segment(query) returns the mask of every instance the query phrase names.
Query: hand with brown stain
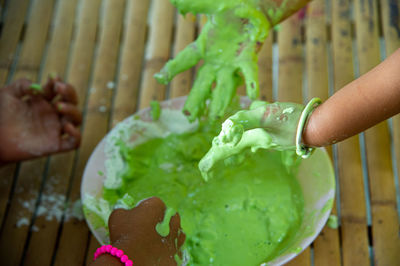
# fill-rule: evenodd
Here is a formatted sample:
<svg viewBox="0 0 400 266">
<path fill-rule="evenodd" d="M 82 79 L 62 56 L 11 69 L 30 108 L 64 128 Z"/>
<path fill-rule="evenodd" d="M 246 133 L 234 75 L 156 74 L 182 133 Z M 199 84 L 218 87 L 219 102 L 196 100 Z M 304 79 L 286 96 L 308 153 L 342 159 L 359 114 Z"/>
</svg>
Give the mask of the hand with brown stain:
<svg viewBox="0 0 400 266">
<path fill-rule="evenodd" d="M 111 245 L 124 251 L 125 254 L 133 261 L 133 265 L 142 266 L 153 266 L 157 265 L 164 266 L 177 265 L 175 257 L 177 254 L 181 259 L 182 255 L 180 249 L 185 240 L 185 235 L 182 231 L 180 224 L 180 218 L 179 214 L 175 214 L 171 219 L 169 224 L 170 228 L 169 234 L 165 237 L 160 236 L 156 230 L 156 225 L 163 221 L 166 207 L 162 200 L 156 197 L 154 197 L 141 201 L 136 207 L 131 210 L 118 209 L 112 212 L 109 219 L 109 225 Z M 117 258 L 107 254 L 102 254 L 96 261 L 92 263 L 92 266 L 103 265 L 116 265 L 120 266 L 121 262 Z"/>
<path fill-rule="evenodd" d="M 80 143 L 81 135 L 78 127 L 81 123 L 82 119 L 81 113 L 77 107 L 78 98 L 74 88 L 70 85 L 65 83 L 59 78 L 49 78 L 47 82 L 42 86 L 33 83 L 29 80 L 25 79 L 20 79 L 1 89 L 0 90 L 0 164 L 31 159 L 56 153 L 68 151 L 77 148 Z"/>
</svg>

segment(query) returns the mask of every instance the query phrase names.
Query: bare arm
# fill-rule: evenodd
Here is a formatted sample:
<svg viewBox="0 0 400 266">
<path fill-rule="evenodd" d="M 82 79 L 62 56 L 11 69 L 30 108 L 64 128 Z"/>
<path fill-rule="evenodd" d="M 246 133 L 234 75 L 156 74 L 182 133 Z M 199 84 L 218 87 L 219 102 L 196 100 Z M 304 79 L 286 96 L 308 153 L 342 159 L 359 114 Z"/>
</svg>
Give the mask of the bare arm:
<svg viewBox="0 0 400 266">
<path fill-rule="evenodd" d="M 313 146 L 323 146 L 338 142 L 359 133 L 400 112 L 400 49 L 399 49 L 380 64 L 364 75 L 345 86 L 316 109 L 312 114 L 304 133 L 303 138 L 306 145 Z"/>
</svg>

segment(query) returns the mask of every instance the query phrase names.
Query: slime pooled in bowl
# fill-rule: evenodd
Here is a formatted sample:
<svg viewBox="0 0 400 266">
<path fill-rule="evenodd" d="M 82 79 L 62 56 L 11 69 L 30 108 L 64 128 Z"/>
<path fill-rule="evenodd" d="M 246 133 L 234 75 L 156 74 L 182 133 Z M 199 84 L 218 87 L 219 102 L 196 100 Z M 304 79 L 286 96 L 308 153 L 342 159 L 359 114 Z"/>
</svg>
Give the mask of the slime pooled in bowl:
<svg viewBox="0 0 400 266">
<path fill-rule="evenodd" d="M 161 198 L 170 210 L 180 213 L 182 229 L 186 235 L 183 251 L 187 265 L 257 265 L 267 262 L 283 253 L 299 229 L 303 215 L 303 198 L 301 190 L 295 177 L 296 165 L 289 167 L 283 163 L 282 156 L 287 155 L 278 151 L 259 150 L 255 153 L 248 153 L 245 161 L 236 161 L 239 157 L 231 157 L 229 161 L 218 163 L 210 173 L 214 177 L 206 183 L 202 178 L 198 168 L 198 163 L 210 147 L 213 136 L 219 131 L 219 127 L 202 125 L 192 131 L 183 133 L 172 133 L 165 137 L 154 137 L 134 147 L 130 147 L 119 141 L 121 155 L 124 160 L 123 170 L 120 174 L 122 183 L 114 188 L 104 188 L 103 198 L 109 205 L 120 204 L 123 198 L 127 207 L 132 207 L 141 200 L 153 196 Z M 168 233 L 158 227 L 160 235 Z"/>
</svg>

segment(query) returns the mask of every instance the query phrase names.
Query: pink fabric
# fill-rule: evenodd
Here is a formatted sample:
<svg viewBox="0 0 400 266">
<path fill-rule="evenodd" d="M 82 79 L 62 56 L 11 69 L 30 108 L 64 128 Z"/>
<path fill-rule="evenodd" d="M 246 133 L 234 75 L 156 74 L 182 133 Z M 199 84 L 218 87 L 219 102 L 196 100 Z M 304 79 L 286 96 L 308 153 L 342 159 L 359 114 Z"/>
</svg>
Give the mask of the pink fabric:
<svg viewBox="0 0 400 266">
<path fill-rule="evenodd" d="M 100 247 L 99 247 L 94 254 L 94 259 L 92 260 L 95 260 L 101 255 L 106 253 L 111 255 L 115 257 L 120 260 L 123 265 L 128 266 L 133 266 L 133 261 L 129 259 L 127 255 L 125 255 L 123 251 L 114 247 L 110 245 L 104 245 Z"/>
</svg>

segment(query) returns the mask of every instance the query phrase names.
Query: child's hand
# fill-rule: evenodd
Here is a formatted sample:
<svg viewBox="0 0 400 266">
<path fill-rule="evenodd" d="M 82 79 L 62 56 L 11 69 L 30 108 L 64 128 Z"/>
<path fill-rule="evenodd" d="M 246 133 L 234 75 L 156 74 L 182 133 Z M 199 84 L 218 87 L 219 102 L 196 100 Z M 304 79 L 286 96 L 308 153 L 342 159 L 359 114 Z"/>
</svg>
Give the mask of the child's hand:
<svg viewBox="0 0 400 266">
<path fill-rule="evenodd" d="M 80 124 L 82 119 L 81 114 L 76 106 L 77 102 L 77 96 L 74 89 L 71 85 L 63 83 L 59 78 L 54 79 L 50 78 L 44 86 L 37 85 L 26 79 L 21 79 L 1 89 L 0 90 L 0 162 L 11 162 L 33 158 L 70 150 L 77 148 L 80 142 L 80 133 L 77 128 Z"/>
<path fill-rule="evenodd" d="M 185 235 L 182 231 L 180 225 L 180 219 L 179 214 L 174 215 L 170 221 L 170 233 L 165 237 L 161 237 L 155 229 L 157 224 L 163 221 L 164 215 L 166 208 L 165 204 L 158 197 L 153 197 L 143 201 L 137 206 L 131 210 L 116 209 L 109 218 L 109 225 L 111 245 L 123 250 L 126 255 L 134 262 L 134 265 L 150 266 L 157 265 L 176 265 L 175 255 L 181 256 L 180 252 L 180 248 L 183 244 L 185 239 Z M 117 258 L 112 259 L 118 262 Z"/>
<path fill-rule="evenodd" d="M 269 28 L 266 18 L 261 12 L 256 10 L 255 6 L 250 5 L 211 15 L 198 39 L 187 47 L 173 59 L 169 61 L 155 77 L 161 83 L 166 84 L 177 74 L 195 65 L 202 59 L 204 63 L 200 69 L 183 111 L 192 121 L 202 115 L 205 109 L 206 100 L 211 98 L 209 115 L 211 119 L 222 117 L 227 107 L 231 101 L 241 80 L 239 73 L 243 74 L 249 98 L 254 99 L 258 97 L 259 87 L 258 79 L 257 52 L 267 35 Z M 212 91 L 212 86 L 215 81 L 216 86 Z M 249 18 L 252 13 L 255 17 Z"/>
<path fill-rule="evenodd" d="M 160 83 L 167 84 L 177 74 L 192 67 L 203 59 L 203 64 L 199 71 L 193 86 L 184 107 L 184 112 L 192 121 L 204 114 L 207 99 L 211 98 L 208 115 L 212 119 L 217 119 L 223 116 L 235 93 L 243 78 L 245 82 L 248 97 L 253 100 L 257 98 L 259 93 L 257 54 L 271 27 L 290 15 L 306 4 L 310 0 L 292 0 L 288 1 L 276 0 L 228 0 L 224 1 L 212 0 L 172 0 L 181 13 L 203 13 L 208 15 L 208 20 L 197 40 L 189 45 L 173 59 L 169 61 L 155 77 Z"/>
</svg>

